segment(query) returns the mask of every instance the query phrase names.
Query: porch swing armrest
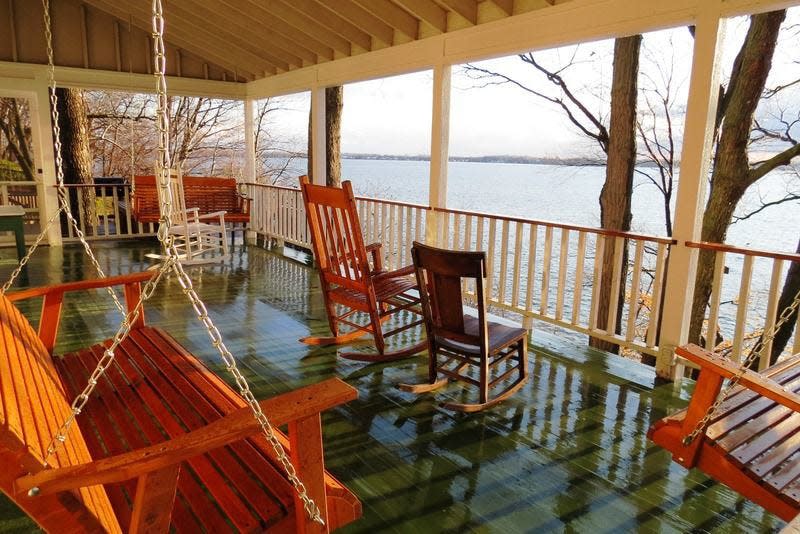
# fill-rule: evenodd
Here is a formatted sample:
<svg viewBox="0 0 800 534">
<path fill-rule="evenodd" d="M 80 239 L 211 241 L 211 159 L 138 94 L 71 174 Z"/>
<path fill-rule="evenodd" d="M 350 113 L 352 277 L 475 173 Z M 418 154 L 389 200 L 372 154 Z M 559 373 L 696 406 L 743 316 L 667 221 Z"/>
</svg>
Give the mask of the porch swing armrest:
<svg viewBox="0 0 800 534">
<path fill-rule="evenodd" d="M 101 288 L 118 285 L 126 285 L 137 284 L 145 282 L 153 277 L 157 273 L 149 271 L 141 272 L 95 279 L 78 281 L 31 288 L 7 294 L 6 297 L 13 302 L 46 295 Z"/>
<path fill-rule="evenodd" d="M 46 495 L 98 484 L 117 483 L 140 477 L 259 433 L 261 429 L 249 407 L 243 407 L 198 429 L 160 443 L 100 460 L 78 465 L 46 470 L 19 478 L 14 483 L 15 492 L 19 494 L 38 487 L 38 495 Z M 324 411 L 357 398 L 357 390 L 337 378 L 333 378 L 265 400 L 259 403 L 274 428 L 287 424 L 296 422 L 319 416 Z M 299 473 L 303 466 L 295 466 Z"/>
<path fill-rule="evenodd" d="M 796 412 L 800 412 L 800 395 L 779 384 L 768 377 L 748 369 L 739 380 L 739 384 Z M 706 350 L 694 344 L 689 344 L 676 349 L 676 354 L 700 366 L 700 373 L 709 372 L 718 375 L 725 379 L 729 379 L 741 372 L 738 364 L 725 357 Z M 798 360 L 800 365 L 800 353 L 791 358 Z"/>
</svg>

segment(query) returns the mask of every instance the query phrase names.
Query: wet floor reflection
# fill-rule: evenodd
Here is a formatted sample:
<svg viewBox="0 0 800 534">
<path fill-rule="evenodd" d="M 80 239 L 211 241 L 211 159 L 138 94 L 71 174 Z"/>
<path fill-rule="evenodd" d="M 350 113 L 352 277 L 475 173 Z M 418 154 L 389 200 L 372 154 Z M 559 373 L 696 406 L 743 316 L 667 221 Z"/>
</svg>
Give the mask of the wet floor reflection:
<svg viewBox="0 0 800 534">
<path fill-rule="evenodd" d="M 315 271 L 305 265 L 254 247 L 237 246 L 225 264 L 193 268 L 189 271 L 232 352 L 236 355 L 258 395 L 264 397 L 337 375 L 358 389 L 359 399 L 324 416 L 327 466 L 363 500 L 365 517 L 345 530 L 355 532 L 550 532 L 607 532 L 766 531 L 778 529 L 782 523 L 724 487 L 672 463 L 666 453 L 652 446 L 645 437 L 651 422 L 686 404 L 670 384 L 653 388 L 652 371 L 613 356 L 604 356 L 535 332 L 534 341 L 548 348 L 534 347 L 530 355 L 531 380 L 507 402 L 478 415 L 453 414 L 438 407 L 441 400 L 459 400 L 469 393 L 455 384 L 432 396 L 414 396 L 395 389 L 395 384 L 425 375 L 426 364 L 423 356 L 391 364 L 368 366 L 336 357 L 336 348 L 308 347 L 298 342 L 299 337 L 328 331 Z M 148 320 L 163 327 L 225 376 L 214 352 L 174 279 L 169 280 L 157 291 L 147 309 Z M 59 349 L 66 350 L 110 336 L 118 317 L 105 294 L 94 292 L 66 302 Z M 31 285 L 78 279 L 89 274 L 82 251 L 75 247 L 46 250 L 34 259 L 27 275 Z M 116 247 L 100 246 L 101 265 L 113 275 L 150 266 L 144 255 L 156 248 L 154 243 L 127 242 Z M 36 321 L 38 312 L 30 305 L 24 311 Z"/>
</svg>

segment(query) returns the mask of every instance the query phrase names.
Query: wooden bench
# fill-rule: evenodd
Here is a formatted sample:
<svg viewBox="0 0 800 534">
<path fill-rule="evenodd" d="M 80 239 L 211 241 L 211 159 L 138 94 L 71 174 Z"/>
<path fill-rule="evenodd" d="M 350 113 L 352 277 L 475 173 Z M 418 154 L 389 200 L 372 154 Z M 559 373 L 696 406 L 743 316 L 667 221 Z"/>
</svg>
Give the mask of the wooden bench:
<svg viewBox="0 0 800 534">
<path fill-rule="evenodd" d="M 741 379 L 740 384 L 725 400 L 702 434 L 689 445 L 683 445 L 683 437 L 690 434 L 718 396 L 724 379 L 734 377 L 739 371 L 738 367 L 725 357 L 711 353 L 695 345 L 689 345 L 676 350 L 679 355 L 700 366 L 700 375 L 688 407 L 655 423 L 648 433 L 649 438 L 672 453 L 675 461 L 688 468 L 695 467 L 785 520 L 789 521 L 800 513 L 800 354 L 785 359 L 761 374 L 748 370 Z"/>
<path fill-rule="evenodd" d="M 250 219 L 250 200 L 238 193 L 238 184 L 234 178 L 226 178 L 191 176 L 183 176 L 183 186 L 185 198 L 185 205 L 187 209 L 198 208 L 199 214 L 203 215 L 220 211 L 225 211 L 225 221 L 241 225 L 242 231 Z M 132 204 L 132 216 L 138 223 L 157 223 L 159 219 L 159 205 L 155 177 L 151 175 L 144 176 L 134 176 L 134 193 L 131 200 Z"/>
<path fill-rule="evenodd" d="M 70 410 L 69 401 L 84 387 L 109 341 L 57 358 L 52 358 L 64 292 L 123 283 L 129 308 L 138 301 L 139 283 L 151 277 L 151 272 L 133 275 L 26 290 L 0 298 L 0 396 L 0 462 L 0 488 L 47 531 L 123 531 L 228 532 L 262 530 L 320 532 L 325 530 L 309 521 L 300 502 L 243 399 L 163 330 L 145 326 L 143 318 L 135 323 L 130 336 L 117 349 L 116 358 L 100 381 L 65 442 L 46 469 L 42 463 L 48 443 Z M 328 529 L 335 529 L 361 516 L 360 501 L 324 469 L 320 412 L 357 397 L 354 390 L 336 378 L 268 399 L 259 403 L 275 427 L 288 425 L 289 434 L 279 436 L 309 494 L 321 508 Z M 11 301 L 44 295 L 38 335 Z"/>
</svg>

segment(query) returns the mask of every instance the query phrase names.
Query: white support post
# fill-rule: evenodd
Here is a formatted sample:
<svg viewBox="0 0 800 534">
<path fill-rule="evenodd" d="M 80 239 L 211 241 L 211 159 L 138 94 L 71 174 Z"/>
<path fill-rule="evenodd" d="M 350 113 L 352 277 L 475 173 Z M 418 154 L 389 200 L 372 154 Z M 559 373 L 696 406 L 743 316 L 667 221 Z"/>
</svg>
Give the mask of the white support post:
<svg viewBox="0 0 800 534">
<path fill-rule="evenodd" d="M 243 101 L 244 113 L 244 161 L 243 182 L 255 182 L 256 178 L 256 170 L 255 115 L 255 101 L 248 98 Z"/>
<path fill-rule="evenodd" d="M 451 85 L 451 65 L 440 64 L 433 68 L 433 95 L 430 170 L 429 195 L 429 207 L 434 208 L 446 208 L 447 188 L 447 176 L 449 153 L 450 99 Z M 427 220 L 426 231 L 426 243 L 437 245 L 438 229 L 440 218 L 436 212 L 431 211 Z"/>
<path fill-rule="evenodd" d="M 674 378 L 681 370 L 673 367 L 674 349 L 687 341 L 697 265 L 698 250 L 685 247 L 685 241 L 698 240 L 706 197 L 707 177 L 712 154 L 712 143 L 719 89 L 719 64 L 724 33 L 725 20 L 721 18 L 721 0 L 705 1 L 697 19 L 694 50 L 681 159 L 680 179 L 678 183 L 673 235 L 677 242 L 670 251 L 668 272 L 664 292 L 665 296 L 659 342 L 660 348 L 656 363 L 656 373 L 663 378 Z"/>
<path fill-rule="evenodd" d="M 56 186 L 56 180 L 55 159 L 52 138 L 53 127 L 51 120 L 50 96 L 48 82 L 45 77 L 37 76 L 35 80 L 35 92 L 29 101 L 31 118 L 34 161 L 37 174 L 37 180 L 40 184 L 39 197 L 40 224 L 44 225 L 58 210 L 58 196 Z M 51 226 L 46 236 L 49 246 L 62 246 L 61 226 L 60 221 L 56 219 Z"/>
<path fill-rule="evenodd" d="M 311 169 L 313 177 L 313 184 L 326 185 L 327 181 L 326 158 L 326 110 L 325 87 L 313 86 L 311 92 L 311 143 L 313 155 L 313 168 Z"/>
</svg>

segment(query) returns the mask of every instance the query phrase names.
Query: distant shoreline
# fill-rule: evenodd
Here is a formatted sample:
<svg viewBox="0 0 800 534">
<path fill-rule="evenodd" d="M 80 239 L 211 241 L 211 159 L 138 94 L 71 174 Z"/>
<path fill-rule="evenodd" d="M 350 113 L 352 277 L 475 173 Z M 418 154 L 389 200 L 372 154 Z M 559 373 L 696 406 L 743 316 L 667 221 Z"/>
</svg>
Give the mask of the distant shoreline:
<svg viewBox="0 0 800 534">
<path fill-rule="evenodd" d="M 596 159 L 578 157 L 570 158 L 537 157 L 510 155 L 487 155 L 483 156 L 450 156 L 448 161 L 455 162 L 488 163 L 533 164 L 575 166 L 605 166 L 605 162 Z M 342 153 L 342 159 L 368 160 L 418 161 L 429 161 L 430 157 L 426 155 L 398 155 L 363 153 Z"/>
</svg>

